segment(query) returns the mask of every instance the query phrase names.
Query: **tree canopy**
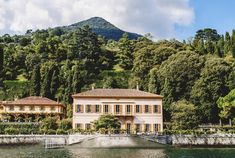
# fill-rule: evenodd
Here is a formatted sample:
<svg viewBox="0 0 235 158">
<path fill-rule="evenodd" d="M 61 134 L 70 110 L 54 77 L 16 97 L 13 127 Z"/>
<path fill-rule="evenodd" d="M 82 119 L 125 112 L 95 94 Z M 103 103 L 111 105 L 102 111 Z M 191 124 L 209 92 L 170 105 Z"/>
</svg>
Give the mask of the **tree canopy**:
<svg viewBox="0 0 235 158">
<path fill-rule="evenodd" d="M 105 38 L 96 34 L 92 29 L 87 26 L 65 30 L 61 28 L 53 28 L 33 31 L 29 30 L 23 35 L 16 35 L 12 36 L 7 34 L 0 36 L 0 100 L 13 100 L 17 97 L 19 98 L 31 95 L 41 95 L 64 103 L 68 112 L 67 116 L 72 116 L 72 94 L 91 89 L 92 85 L 98 88 L 134 88 L 138 83 L 140 90 L 163 95 L 164 121 L 170 121 L 174 115 L 175 111 L 172 111 L 172 106 L 179 101 L 185 100 L 184 105 L 189 104 L 193 104 L 200 117 L 198 119 L 200 123 L 214 123 L 218 122 L 223 108 L 217 100 L 221 97 L 225 97 L 231 90 L 235 89 L 235 71 L 234 67 L 235 63 L 235 31 L 221 35 L 214 29 L 210 28 L 198 30 L 195 35 L 191 40 L 181 42 L 174 39 L 170 40 L 165 40 L 153 41 L 150 35 L 136 39 L 130 40 L 126 33 L 117 41 Z"/>
</svg>

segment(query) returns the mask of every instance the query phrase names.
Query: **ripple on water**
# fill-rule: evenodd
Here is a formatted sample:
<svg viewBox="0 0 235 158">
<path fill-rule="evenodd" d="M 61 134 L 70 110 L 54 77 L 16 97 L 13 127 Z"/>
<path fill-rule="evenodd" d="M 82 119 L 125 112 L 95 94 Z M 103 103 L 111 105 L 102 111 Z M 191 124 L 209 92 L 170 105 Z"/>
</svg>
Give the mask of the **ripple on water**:
<svg viewBox="0 0 235 158">
<path fill-rule="evenodd" d="M 0 158 L 169 158 L 167 157 L 174 158 L 231 158 L 235 157 L 235 149 L 231 148 L 177 148 L 168 147 L 151 142 L 146 141 L 142 139 L 136 138 L 127 138 L 123 139 L 113 138 L 98 138 L 100 139 L 95 139 L 71 146 L 59 149 L 44 149 L 42 145 L 15 146 L 0 146 Z"/>
</svg>

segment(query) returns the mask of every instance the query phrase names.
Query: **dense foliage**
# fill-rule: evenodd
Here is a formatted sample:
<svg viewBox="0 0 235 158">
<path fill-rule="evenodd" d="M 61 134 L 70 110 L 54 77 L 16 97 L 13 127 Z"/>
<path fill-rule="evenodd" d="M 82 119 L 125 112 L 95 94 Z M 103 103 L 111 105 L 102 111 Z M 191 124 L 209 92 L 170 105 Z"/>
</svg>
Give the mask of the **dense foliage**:
<svg viewBox="0 0 235 158">
<path fill-rule="evenodd" d="M 70 132 L 72 132 L 72 120 L 70 119 L 57 120 L 59 119 L 55 117 L 48 117 L 44 119 L 37 123 L 33 123 L 27 122 L 29 123 L 15 122 L 0 122 L 0 134 L 67 134 Z"/>
<path fill-rule="evenodd" d="M 172 112 L 171 129 L 175 130 L 177 129 L 184 130 L 188 130 L 197 128 L 198 124 L 198 117 L 195 105 L 184 100 L 176 102 L 173 103 L 171 107 Z"/>
<path fill-rule="evenodd" d="M 118 28 L 104 19 L 100 17 L 92 17 L 92 18 L 76 23 L 71 25 L 57 28 L 58 31 L 59 29 L 59 32 L 64 32 L 68 31 L 75 30 L 78 28 L 81 28 L 87 25 L 92 29 L 92 31 L 99 35 L 103 36 L 107 39 L 112 39 L 117 41 L 121 38 L 124 33 L 127 33 L 129 37 L 129 39 L 136 39 L 139 37 L 141 37 L 142 36 L 134 33 L 126 32 Z"/>
<path fill-rule="evenodd" d="M 27 31 L 25 35 L 19 35 L 11 36 L 6 34 L 0 37 L 0 75 L 0 100 L 12 100 L 16 97 L 20 98 L 31 95 L 41 95 L 61 102 L 67 105 L 68 116 L 71 116 L 71 106 L 72 100 L 71 95 L 89 89 L 93 86 L 101 88 L 134 88 L 138 83 L 141 90 L 147 91 L 164 95 L 164 120 L 169 122 L 174 114 L 173 105 L 180 100 L 185 100 L 184 105 L 186 109 L 193 105 L 193 112 L 195 109 L 199 123 L 218 123 L 220 118 L 219 114 L 222 107 L 218 108 L 217 100 L 221 97 L 226 96 L 231 90 L 235 88 L 235 71 L 234 67 L 235 63 L 235 31 L 230 35 L 228 32 L 224 35 L 219 35 L 216 30 L 207 28 L 198 31 L 193 39 L 188 41 L 180 42 L 176 40 L 164 40 L 155 42 L 146 37 L 141 37 L 136 40 L 128 40 L 128 34 L 124 34 L 118 41 L 106 39 L 93 33 L 89 27 L 85 26 L 82 28 L 78 28 L 64 31 L 59 28 L 45 30 Z M 233 113 L 230 117 L 234 117 Z"/>
<path fill-rule="evenodd" d="M 120 130 L 121 126 L 121 123 L 120 123 L 118 118 L 112 115 L 102 115 L 99 119 L 94 121 L 93 124 L 93 129 L 94 127 L 95 131 L 99 131 L 101 132 L 103 130 Z"/>
</svg>

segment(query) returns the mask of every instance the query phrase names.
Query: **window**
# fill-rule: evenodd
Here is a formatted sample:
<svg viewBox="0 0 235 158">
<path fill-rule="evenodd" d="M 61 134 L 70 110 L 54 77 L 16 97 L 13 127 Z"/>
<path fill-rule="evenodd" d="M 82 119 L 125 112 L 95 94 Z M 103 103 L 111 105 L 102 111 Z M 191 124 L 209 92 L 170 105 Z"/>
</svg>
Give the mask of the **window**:
<svg viewBox="0 0 235 158">
<path fill-rule="evenodd" d="M 96 105 L 96 113 L 100 112 L 100 106 L 98 105 Z"/>
<path fill-rule="evenodd" d="M 131 113 L 131 106 L 129 105 L 127 105 L 127 113 Z"/>
<path fill-rule="evenodd" d="M 12 104 L 10 107 L 9 105 L 9 110 L 12 111 L 14 111 L 14 106 Z"/>
<path fill-rule="evenodd" d="M 82 105 L 78 104 L 77 107 L 77 111 L 75 112 L 79 113 L 82 112 Z"/>
<path fill-rule="evenodd" d="M 24 111 L 25 107 L 24 106 L 20 106 L 19 110 L 22 111 Z"/>
<path fill-rule="evenodd" d="M 127 134 L 130 134 L 131 132 L 131 124 L 129 123 L 127 123 Z"/>
<path fill-rule="evenodd" d="M 116 113 L 119 114 L 120 112 L 120 105 L 116 105 Z"/>
<path fill-rule="evenodd" d="M 29 107 L 30 111 L 34 111 L 35 110 L 35 106 L 31 106 Z"/>
<path fill-rule="evenodd" d="M 159 109 L 159 105 L 154 105 L 154 113 L 159 113 L 160 112 Z"/>
<path fill-rule="evenodd" d="M 136 124 L 136 131 L 137 133 L 140 132 L 140 124 Z"/>
<path fill-rule="evenodd" d="M 81 124 L 79 123 L 77 123 L 76 126 L 77 129 L 80 129 L 81 128 Z"/>
<path fill-rule="evenodd" d="M 87 105 L 87 113 L 90 113 L 91 111 L 91 105 Z"/>
<path fill-rule="evenodd" d="M 45 109 L 45 107 L 44 106 L 40 106 L 40 111 L 44 111 Z"/>
<path fill-rule="evenodd" d="M 150 130 L 150 125 L 149 124 L 145 124 L 145 132 L 149 132 Z"/>
<path fill-rule="evenodd" d="M 157 132 L 159 131 L 160 124 L 154 124 L 154 131 Z"/>
<path fill-rule="evenodd" d="M 86 124 L 86 130 L 92 129 L 91 128 L 91 124 Z"/>
<path fill-rule="evenodd" d="M 145 113 L 148 113 L 149 111 L 149 105 L 145 105 Z"/>
<path fill-rule="evenodd" d="M 51 108 L 51 111 L 55 111 L 55 107 L 53 105 Z"/>
<path fill-rule="evenodd" d="M 140 105 L 136 105 L 136 113 L 140 113 Z"/>
<path fill-rule="evenodd" d="M 104 108 L 106 114 L 107 112 L 108 114 L 109 110 L 108 105 L 106 105 L 104 106 L 105 110 Z"/>
</svg>

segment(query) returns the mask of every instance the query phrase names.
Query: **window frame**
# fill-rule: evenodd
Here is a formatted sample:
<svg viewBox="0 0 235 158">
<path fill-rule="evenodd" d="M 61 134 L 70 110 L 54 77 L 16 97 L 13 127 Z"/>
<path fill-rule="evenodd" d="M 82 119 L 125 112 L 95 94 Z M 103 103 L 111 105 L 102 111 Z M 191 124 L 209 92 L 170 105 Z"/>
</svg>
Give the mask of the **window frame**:
<svg viewBox="0 0 235 158">
<path fill-rule="evenodd" d="M 140 113 L 140 105 L 136 105 L 136 113 Z M 137 107 L 139 107 L 137 108 Z M 138 110 L 137 110 L 138 109 Z"/>
<path fill-rule="evenodd" d="M 118 105 L 120 104 L 116 105 L 116 109 L 115 110 L 118 115 L 120 112 L 120 105 Z"/>
<path fill-rule="evenodd" d="M 145 113 L 149 113 L 149 105 L 145 105 Z"/>
<path fill-rule="evenodd" d="M 91 104 L 87 104 L 86 107 L 87 108 L 86 111 L 87 113 L 91 113 Z"/>
<path fill-rule="evenodd" d="M 131 105 L 126 105 L 126 113 L 129 114 L 131 113 Z M 129 113 L 128 111 L 129 108 Z"/>
<path fill-rule="evenodd" d="M 109 105 L 105 104 L 107 105 L 104 105 L 104 112 L 107 113 L 109 112 Z"/>
<path fill-rule="evenodd" d="M 95 107 L 96 105 L 95 109 L 95 112 L 98 113 L 100 112 L 100 105 L 96 104 Z"/>
</svg>

